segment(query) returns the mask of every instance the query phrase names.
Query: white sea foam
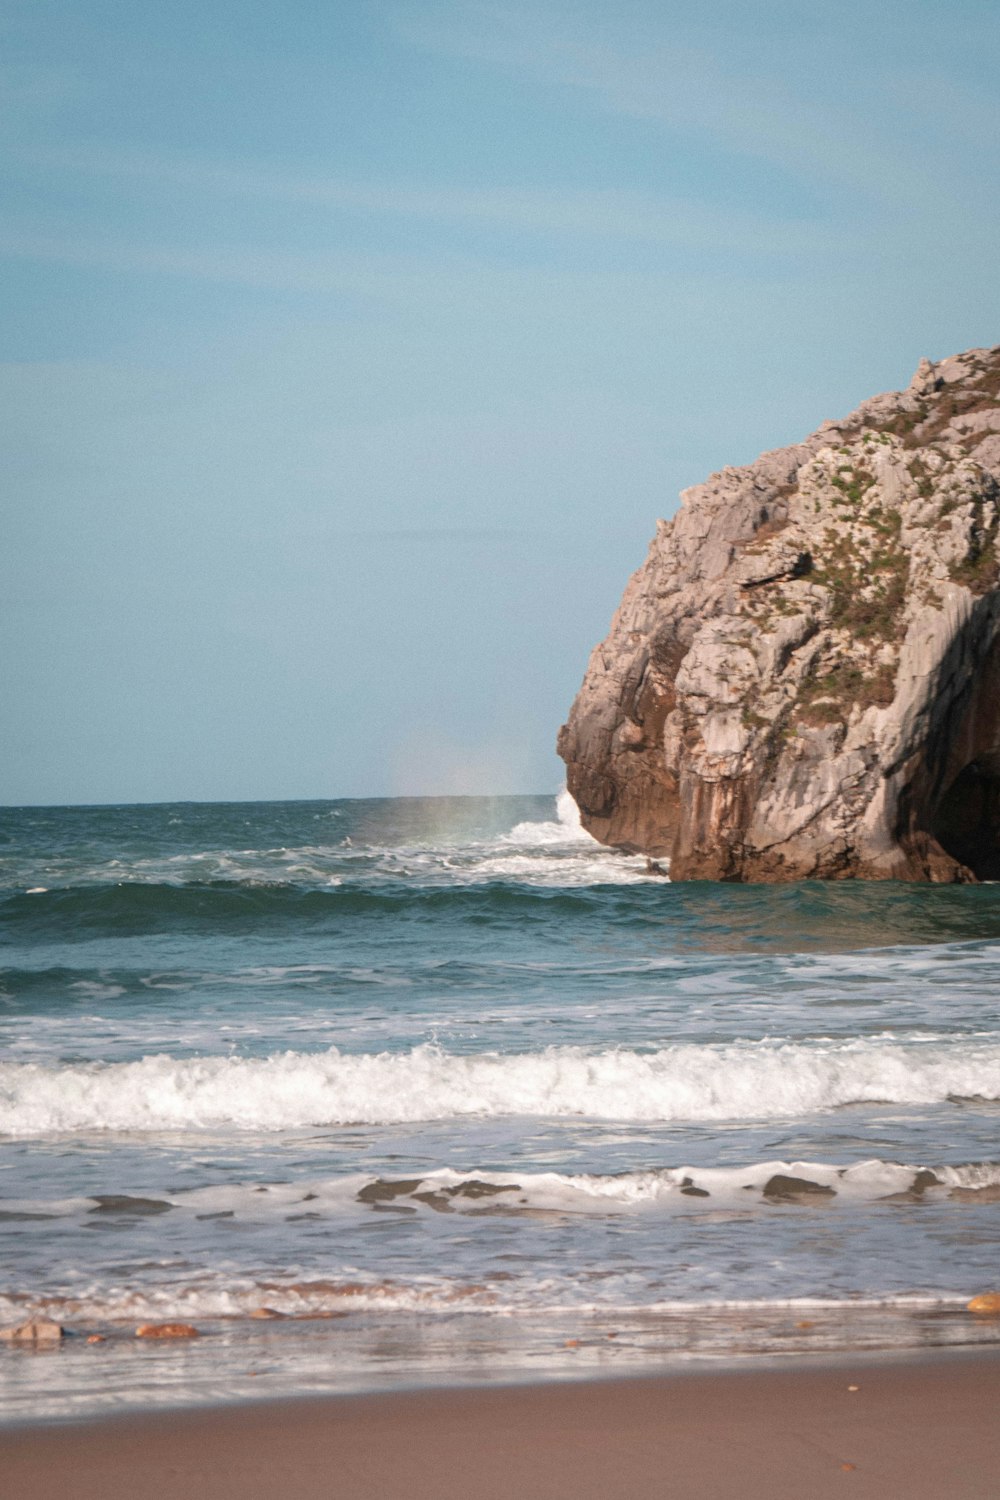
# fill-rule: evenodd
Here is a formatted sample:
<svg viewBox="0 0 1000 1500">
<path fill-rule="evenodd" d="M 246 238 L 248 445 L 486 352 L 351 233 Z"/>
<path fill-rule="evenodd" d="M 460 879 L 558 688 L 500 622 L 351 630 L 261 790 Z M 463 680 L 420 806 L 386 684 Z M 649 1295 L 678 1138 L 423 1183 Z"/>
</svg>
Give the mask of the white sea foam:
<svg viewBox="0 0 1000 1500">
<path fill-rule="evenodd" d="M 301 1217 L 305 1205 L 310 1218 L 353 1216 L 390 1203 L 407 1211 L 488 1214 L 545 1211 L 599 1216 L 652 1209 L 695 1211 L 721 1205 L 750 1209 L 777 1198 L 807 1202 L 816 1188 L 842 1203 L 873 1202 L 915 1193 L 942 1201 L 956 1193 L 964 1203 L 980 1192 L 991 1203 L 1000 1184 L 1000 1161 L 945 1165 L 907 1164 L 874 1158 L 848 1164 L 776 1159 L 725 1167 L 701 1166 L 664 1167 L 600 1174 L 441 1168 L 412 1178 L 374 1177 L 358 1173 L 277 1183 L 235 1181 L 141 1197 L 1 1199 L 4 1213 L 49 1218 L 81 1218 L 100 1212 L 123 1218 L 140 1217 L 151 1211 L 175 1211 L 201 1219 L 224 1216 L 260 1222 Z"/>
<path fill-rule="evenodd" d="M 648 878 L 644 860 L 602 846 L 582 828 L 576 802 L 564 787 L 555 798 L 556 819 L 518 822 L 510 831 L 486 838 L 454 840 L 446 827 L 422 842 L 385 844 L 347 837 L 335 843 L 305 843 L 292 846 L 205 849 L 143 857 L 117 857 L 95 863 L 64 861 L 52 870 L 61 886 L 124 884 L 180 886 L 223 882 L 252 887 L 301 886 L 324 889 L 357 885 L 375 888 L 402 880 L 418 885 L 469 886 L 497 880 L 539 886 L 580 886 L 631 883 Z M 27 894 L 45 894 L 49 887 L 36 885 Z"/>
<path fill-rule="evenodd" d="M 783 1311 L 809 1312 L 815 1315 L 834 1312 L 913 1311 L 963 1307 L 966 1294 L 916 1293 L 868 1297 L 764 1297 L 760 1298 L 660 1299 L 637 1305 L 610 1294 L 599 1295 L 570 1276 L 558 1284 L 525 1278 L 501 1287 L 428 1276 L 390 1281 L 274 1278 L 262 1281 L 221 1271 L 193 1282 L 131 1288 L 97 1282 L 40 1300 L 27 1295 L 0 1295 L 0 1322 L 12 1323 L 39 1315 L 67 1322 L 133 1323 L 148 1320 L 211 1320 L 255 1317 L 262 1306 L 286 1318 L 319 1318 L 358 1312 L 454 1315 L 463 1312 L 500 1316 L 529 1313 L 530 1317 L 611 1313 L 632 1318 L 666 1313 L 687 1319 L 736 1312 L 765 1317 Z"/>
<path fill-rule="evenodd" d="M 509 843 L 484 848 L 466 857 L 460 868 L 453 860 L 449 873 L 449 885 L 473 885 L 496 881 L 555 888 L 630 884 L 659 877 L 649 875 L 643 860 L 623 855 L 604 848 L 593 841 L 538 838 L 535 844 L 514 843 L 513 833 Z M 520 825 L 544 830 L 546 824 Z"/>
<path fill-rule="evenodd" d="M 492 879 L 512 880 L 534 885 L 579 886 L 606 884 L 630 884 L 650 878 L 644 859 L 628 856 L 602 845 L 582 828 L 578 806 L 567 789 L 563 787 L 556 799 L 557 820 L 519 822 L 493 845 L 481 845 L 468 855 L 463 873 L 465 880 L 471 882 Z"/>
<path fill-rule="evenodd" d="M 959 1197 L 965 1214 L 974 1188 L 989 1205 L 1000 1182 L 1000 1162 L 930 1167 L 873 1159 L 845 1165 L 813 1161 L 767 1160 L 736 1167 L 676 1167 L 606 1174 L 441 1169 L 405 1179 L 356 1173 L 286 1182 L 232 1181 L 135 1197 L 3 1200 L 6 1214 L 64 1220 L 56 1237 L 46 1224 L 44 1244 L 62 1244 L 56 1277 L 38 1290 L 38 1271 L 24 1284 L 9 1276 L 0 1291 L 0 1324 L 38 1313 L 68 1322 L 248 1318 L 264 1307 L 294 1318 L 321 1318 L 345 1313 L 496 1314 L 663 1313 L 688 1318 L 729 1310 L 767 1316 L 780 1309 L 901 1311 L 964 1305 L 978 1280 L 930 1273 L 920 1259 L 924 1240 L 892 1207 L 901 1198 L 944 1206 Z M 818 1202 L 826 1215 L 866 1202 L 903 1231 L 890 1284 L 845 1292 L 843 1279 L 823 1277 L 825 1294 L 805 1290 L 816 1278 L 793 1277 L 765 1259 L 755 1284 L 723 1275 L 704 1234 L 712 1224 L 737 1225 L 745 1236 L 752 1216 L 780 1214 L 786 1232 L 790 1215 Z M 698 1216 L 696 1257 L 667 1273 L 659 1252 L 646 1264 L 641 1253 L 616 1266 L 550 1261 L 542 1265 L 525 1244 L 519 1256 L 510 1237 L 502 1274 L 475 1254 L 496 1232 L 476 1218 L 524 1213 L 529 1227 L 550 1214 L 564 1224 L 627 1216 L 650 1224 L 661 1248 L 663 1215 Z M 351 1247 L 362 1219 L 391 1232 L 388 1214 L 430 1217 L 450 1237 L 446 1263 L 396 1257 L 391 1272 L 356 1264 Z M 123 1266 L 122 1240 L 152 1213 L 157 1238 L 175 1251 Z M 229 1251 L 222 1263 L 191 1273 L 213 1242 L 220 1220 L 226 1224 Z M 117 1232 L 109 1262 L 102 1265 L 86 1230 L 97 1222 Z M 260 1249 L 277 1232 L 294 1255 L 263 1271 Z M 301 1259 L 325 1219 L 329 1252 Z M 83 1257 L 67 1276 L 67 1246 Z M 249 1263 L 238 1258 L 243 1243 L 258 1246 Z M 787 1196 L 789 1179 L 799 1184 L 799 1197 Z M 250 1224 L 262 1237 L 244 1241 Z M 302 1228 L 312 1240 L 294 1240 Z"/>
<path fill-rule="evenodd" d="M 556 809 L 557 817 L 556 821 L 520 822 L 504 837 L 506 842 L 530 846 L 564 845 L 582 843 L 596 850 L 602 847 L 582 827 L 578 806 L 565 786 L 556 796 Z"/>
<path fill-rule="evenodd" d="M 803 1115 L 851 1104 L 886 1102 L 902 1105 L 933 1105 L 957 1097 L 1000 1100 L 1000 1037 L 995 1034 L 958 1038 L 911 1036 L 792 1043 L 772 1041 L 675 1045 L 648 1052 L 557 1047 L 521 1055 L 455 1055 L 428 1044 L 403 1053 L 345 1054 L 335 1048 L 319 1053 L 282 1052 L 265 1058 L 148 1056 L 133 1062 L 48 1067 L 32 1063 L 0 1064 L 0 1132 L 21 1137 L 62 1131 L 191 1129 L 226 1126 L 264 1131 L 350 1123 L 397 1123 L 461 1117 L 572 1116 L 655 1122 L 770 1119 Z"/>
</svg>

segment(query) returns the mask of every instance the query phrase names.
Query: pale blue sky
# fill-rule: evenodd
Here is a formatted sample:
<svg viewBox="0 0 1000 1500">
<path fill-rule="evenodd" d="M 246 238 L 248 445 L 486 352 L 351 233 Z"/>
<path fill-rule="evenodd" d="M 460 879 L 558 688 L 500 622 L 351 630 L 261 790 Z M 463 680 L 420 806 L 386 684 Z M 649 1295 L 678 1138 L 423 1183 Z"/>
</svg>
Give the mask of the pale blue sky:
<svg viewBox="0 0 1000 1500">
<path fill-rule="evenodd" d="M 7 803 L 326 796 L 554 789 L 561 776 L 552 741 L 626 581 L 683 485 L 796 438 L 875 391 L 906 383 L 919 358 L 998 341 L 1000 8 L 995 1 L 725 0 L 699 7 L 666 0 L 174 0 L 6 0 L 0 6 L 0 217 L 4 659 L 1 800 Z"/>
</svg>

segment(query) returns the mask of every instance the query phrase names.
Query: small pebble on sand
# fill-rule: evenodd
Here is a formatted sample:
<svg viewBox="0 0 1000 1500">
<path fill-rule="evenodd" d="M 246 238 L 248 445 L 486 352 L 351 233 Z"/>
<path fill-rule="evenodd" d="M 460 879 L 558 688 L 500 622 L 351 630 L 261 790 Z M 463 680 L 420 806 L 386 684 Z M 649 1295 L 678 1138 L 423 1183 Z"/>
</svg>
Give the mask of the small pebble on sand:
<svg viewBox="0 0 1000 1500">
<path fill-rule="evenodd" d="M 164 1323 L 160 1324 L 146 1323 L 136 1327 L 135 1336 L 139 1338 L 164 1339 L 189 1338 L 199 1336 L 199 1331 L 191 1325 L 183 1323 Z"/>
<path fill-rule="evenodd" d="M 43 1344 L 49 1345 L 59 1342 L 64 1336 L 64 1329 L 55 1321 L 44 1319 L 34 1319 L 13 1328 L 0 1330 L 0 1339 L 13 1343 L 38 1345 Z"/>
</svg>

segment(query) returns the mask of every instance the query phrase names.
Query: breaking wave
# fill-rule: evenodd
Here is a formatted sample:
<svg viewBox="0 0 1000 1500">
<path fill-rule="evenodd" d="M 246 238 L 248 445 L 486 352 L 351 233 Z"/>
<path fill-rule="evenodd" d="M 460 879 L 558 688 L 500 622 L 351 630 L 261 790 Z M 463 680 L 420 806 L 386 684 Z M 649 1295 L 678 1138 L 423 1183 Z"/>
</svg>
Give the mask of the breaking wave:
<svg viewBox="0 0 1000 1500">
<path fill-rule="evenodd" d="M 137 1061 L 48 1067 L 32 1063 L 0 1063 L 0 1133 L 17 1136 L 98 1130 L 145 1131 L 230 1127 L 263 1131 L 358 1123 L 387 1124 L 470 1117 L 586 1117 L 649 1122 L 756 1120 L 793 1117 L 860 1103 L 930 1105 L 956 1099 L 1000 1100 L 1000 1038 L 995 1033 L 961 1038 L 885 1036 L 838 1041 L 677 1044 L 649 1052 L 553 1047 L 535 1053 L 455 1055 L 429 1043 L 401 1053 L 283 1052 L 264 1058 L 147 1056 Z"/>
<path fill-rule="evenodd" d="M 747 1209 L 761 1204 L 814 1203 L 823 1198 L 847 1203 L 950 1198 L 963 1202 L 995 1202 L 1000 1196 L 1000 1161 L 940 1165 L 910 1164 L 874 1158 L 843 1164 L 775 1159 L 736 1166 L 662 1166 L 608 1173 L 565 1173 L 554 1171 L 470 1171 L 444 1167 L 413 1177 L 373 1176 L 360 1173 L 285 1182 L 231 1181 L 186 1190 L 176 1189 L 150 1197 L 113 1193 L 57 1199 L 1 1199 L 4 1220 L 77 1218 L 81 1221 L 124 1224 L 169 1213 L 211 1218 L 309 1220 L 366 1209 L 487 1215 L 542 1211 L 602 1214 L 650 1208 L 698 1208 L 700 1199 Z"/>
</svg>

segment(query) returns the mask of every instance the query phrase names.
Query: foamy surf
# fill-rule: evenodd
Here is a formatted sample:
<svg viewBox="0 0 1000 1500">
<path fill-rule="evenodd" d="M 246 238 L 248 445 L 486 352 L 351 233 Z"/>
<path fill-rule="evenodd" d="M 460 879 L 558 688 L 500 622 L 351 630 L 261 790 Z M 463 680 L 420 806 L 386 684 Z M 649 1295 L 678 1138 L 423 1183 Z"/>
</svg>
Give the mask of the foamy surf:
<svg viewBox="0 0 1000 1500">
<path fill-rule="evenodd" d="M 906 1201 L 990 1203 L 1000 1198 L 1000 1162 L 909 1164 L 874 1158 L 848 1163 L 774 1159 L 735 1166 L 685 1165 L 601 1174 L 442 1168 L 409 1178 L 356 1174 L 283 1182 L 230 1182 L 184 1191 L 152 1190 L 146 1195 L 116 1193 L 64 1199 L 4 1199 L 2 1212 L 7 1221 L 75 1218 L 84 1223 L 137 1222 L 169 1213 L 198 1219 L 235 1218 L 249 1222 L 298 1221 L 305 1206 L 310 1220 L 371 1212 L 463 1213 L 474 1217 L 543 1212 L 606 1215 L 668 1211 L 696 1212 L 702 1207 L 724 1204 L 744 1210 L 786 1204 L 813 1206 L 825 1199 L 844 1205 Z"/>
<path fill-rule="evenodd" d="M 265 1058 L 149 1056 L 133 1062 L 49 1067 L 33 1063 L 0 1063 L 0 1132 L 11 1137 L 54 1132 L 192 1130 L 224 1126 L 261 1131 L 350 1124 L 388 1124 L 464 1118 L 569 1117 L 651 1122 L 764 1120 L 786 1118 L 860 1104 L 934 1105 L 954 1098 L 1000 1100 L 1000 1040 L 995 1036 L 955 1038 L 918 1036 L 829 1041 L 672 1045 L 648 1052 L 555 1047 L 528 1054 L 453 1054 L 431 1043 L 400 1053 L 348 1054 L 334 1047 L 322 1053 L 283 1052 Z"/>
<path fill-rule="evenodd" d="M 0 1295 L 0 1322 L 39 1315 L 69 1323 L 107 1325 L 166 1320 L 191 1321 L 268 1320 L 267 1316 L 298 1320 L 340 1318 L 354 1314 L 393 1314 L 454 1317 L 461 1313 L 499 1317 L 521 1314 L 548 1317 L 600 1313 L 625 1318 L 636 1315 L 636 1305 L 594 1295 L 593 1288 L 567 1280 L 561 1287 L 480 1283 L 424 1279 L 389 1281 L 316 1280 L 219 1278 L 137 1291 L 93 1284 L 74 1294 L 46 1298 L 44 1305 L 27 1295 Z M 808 1297 L 752 1299 L 718 1298 L 695 1301 L 653 1300 L 640 1309 L 645 1316 L 666 1315 L 696 1320 L 701 1316 L 723 1313 L 770 1314 L 785 1312 L 819 1314 L 836 1312 L 960 1310 L 964 1295 L 944 1292 L 865 1298 Z"/>
<path fill-rule="evenodd" d="M 994 889 L 842 884 L 781 887 L 673 886 L 585 835 L 568 797 L 6 810 L 0 869 L 0 1326 L 38 1314 L 105 1341 L 68 1337 L 57 1360 L 26 1357 L 0 1342 L 0 1416 L 93 1409 L 94 1403 L 251 1396 L 404 1382 L 641 1369 L 671 1358 L 996 1339 L 997 1323 L 965 1311 L 971 1295 L 995 1285 L 1000 1186 L 995 1134 L 1000 1087 L 996 993 L 1000 908 Z M 138 1323 L 190 1321 L 206 1336 L 169 1349 L 134 1340 Z"/>
<path fill-rule="evenodd" d="M 582 826 L 578 806 L 568 790 L 564 786 L 556 796 L 556 820 L 524 821 L 516 824 L 504 840 L 514 844 L 542 846 L 582 844 L 594 850 L 603 848 Z"/>
<path fill-rule="evenodd" d="M 376 825 L 365 836 L 347 834 L 333 842 L 314 841 L 276 846 L 209 848 L 155 856 L 119 854 L 101 861 L 63 859 L 47 868 L 48 884 L 22 884 L 22 872 L 15 859 L 6 872 L 0 856 L 0 883 L 31 895 L 96 887 L 161 886 L 175 889 L 223 884 L 254 889 L 378 888 L 397 881 L 434 886 L 479 885 L 495 881 L 546 887 L 627 884 L 649 878 L 644 860 L 603 847 L 582 828 L 577 805 L 564 787 L 554 800 L 555 819 L 523 820 L 489 837 L 458 837 L 445 825 L 428 829 L 422 839 L 384 842 Z"/>
</svg>

